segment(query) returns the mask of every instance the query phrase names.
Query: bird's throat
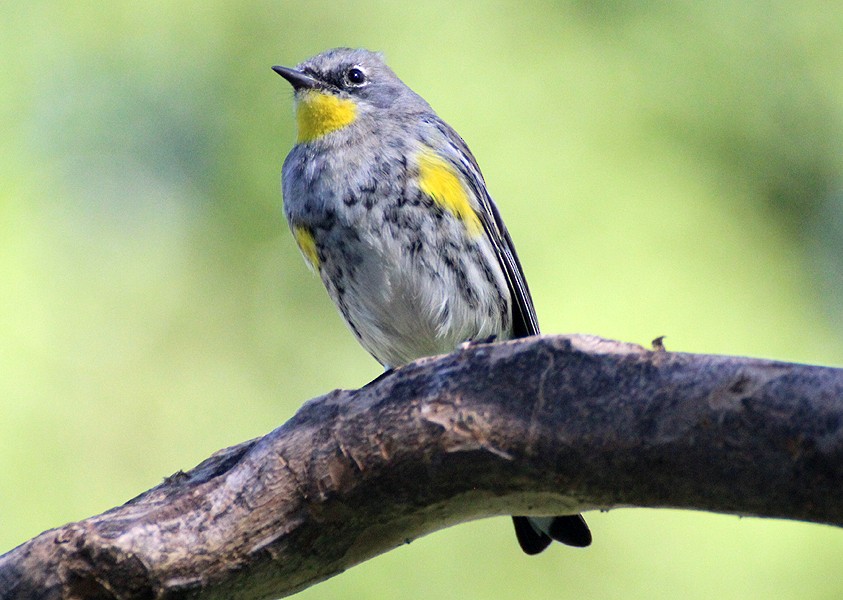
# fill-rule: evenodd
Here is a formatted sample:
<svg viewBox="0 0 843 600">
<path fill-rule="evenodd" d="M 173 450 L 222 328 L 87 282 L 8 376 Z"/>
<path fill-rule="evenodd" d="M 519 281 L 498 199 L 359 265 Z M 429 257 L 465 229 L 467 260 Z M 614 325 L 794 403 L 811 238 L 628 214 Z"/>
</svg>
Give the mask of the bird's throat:
<svg viewBox="0 0 843 600">
<path fill-rule="evenodd" d="M 354 122 L 357 112 L 355 103 L 351 100 L 340 98 L 334 95 L 315 90 L 309 90 L 297 96 L 296 115 L 298 132 L 297 137 L 297 143 L 303 143 L 318 139 L 332 132 L 343 128 Z"/>
</svg>

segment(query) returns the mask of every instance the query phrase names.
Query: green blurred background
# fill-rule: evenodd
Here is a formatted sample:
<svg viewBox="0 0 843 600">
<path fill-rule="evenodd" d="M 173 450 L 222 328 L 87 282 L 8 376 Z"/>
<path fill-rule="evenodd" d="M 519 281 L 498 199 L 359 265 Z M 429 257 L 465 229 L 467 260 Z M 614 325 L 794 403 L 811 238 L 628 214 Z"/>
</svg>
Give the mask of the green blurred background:
<svg viewBox="0 0 843 600">
<path fill-rule="evenodd" d="M 521 2 L 462 3 L 167 1 L 93 3 L 6 0 L 2 12 L 0 98 L 0 552 L 46 529 L 102 511 L 127 500 L 179 469 L 188 469 L 217 449 L 265 433 L 289 418 L 302 401 L 337 387 L 356 388 L 379 374 L 379 367 L 349 335 L 319 283 L 304 267 L 281 215 L 280 166 L 294 139 L 290 88 L 269 66 L 294 64 L 328 47 L 347 45 L 383 50 L 395 70 L 470 142 L 517 243 L 545 332 L 587 332 L 644 344 L 663 334 L 669 350 L 736 354 L 831 365 L 843 364 L 843 13 L 824 2 Z M 300 598 L 837 598 L 843 596 L 843 533 L 830 527 L 664 510 L 629 509 L 589 515 L 596 543 L 588 551 L 557 547 L 534 559 L 519 553 L 507 518 L 465 524 L 430 535 L 302 593 Z"/>
</svg>

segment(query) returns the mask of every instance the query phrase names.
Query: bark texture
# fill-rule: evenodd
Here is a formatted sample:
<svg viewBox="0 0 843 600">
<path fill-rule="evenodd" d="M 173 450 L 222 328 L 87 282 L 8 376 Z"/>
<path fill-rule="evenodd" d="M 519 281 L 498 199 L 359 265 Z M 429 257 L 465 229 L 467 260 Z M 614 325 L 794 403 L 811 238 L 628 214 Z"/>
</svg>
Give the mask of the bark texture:
<svg viewBox="0 0 843 600">
<path fill-rule="evenodd" d="M 670 353 L 657 343 L 653 350 L 590 336 L 549 336 L 502 343 L 474 345 L 446 356 L 420 360 L 355 391 L 336 391 L 306 403 L 289 422 L 261 438 L 219 451 L 191 471 L 178 473 L 136 498 L 101 515 L 48 531 L 0 557 L 0 599 L 105 599 L 272 598 L 293 593 L 416 537 L 464 521 L 500 514 L 561 514 L 620 506 L 674 507 L 843 525 L 843 370 L 735 357 Z"/>
</svg>

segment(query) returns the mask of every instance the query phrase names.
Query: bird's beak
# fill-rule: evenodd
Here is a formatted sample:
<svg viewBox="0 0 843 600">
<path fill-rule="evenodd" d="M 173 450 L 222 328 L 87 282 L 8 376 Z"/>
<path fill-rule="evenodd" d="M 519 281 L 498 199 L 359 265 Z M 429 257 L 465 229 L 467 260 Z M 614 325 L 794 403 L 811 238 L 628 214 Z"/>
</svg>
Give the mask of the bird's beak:
<svg viewBox="0 0 843 600">
<path fill-rule="evenodd" d="M 280 66 L 273 66 L 272 69 L 278 74 L 287 80 L 293 87 L 297 91 L 303 89 L 312 89 L 321 85 L 318 80 L 303 72 L 296 69 Z"/>
</svg>

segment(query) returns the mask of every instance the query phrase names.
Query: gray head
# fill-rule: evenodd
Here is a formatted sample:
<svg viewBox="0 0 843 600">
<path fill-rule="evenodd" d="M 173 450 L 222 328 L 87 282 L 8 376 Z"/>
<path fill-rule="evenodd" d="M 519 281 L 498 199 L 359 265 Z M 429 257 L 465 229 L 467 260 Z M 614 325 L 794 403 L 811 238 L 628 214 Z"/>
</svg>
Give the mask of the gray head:
<svg viewBox="0 0 843 600">
<path fill-rule="evenodd" d="M 299 128 L 299 141 L 310 141 L 351 124 L 361 117 L 379 119 L 403 118 L 408 115 L 432 112 L 430 106 L 401 81 L 385 63 L 381 54 L 362 49 L 336 48 L 322 53 L 301 63 L 295 68 L 276 66 L 272 68 L 294 87 L 297 105 L 297 117 Z"/>
</svg>

